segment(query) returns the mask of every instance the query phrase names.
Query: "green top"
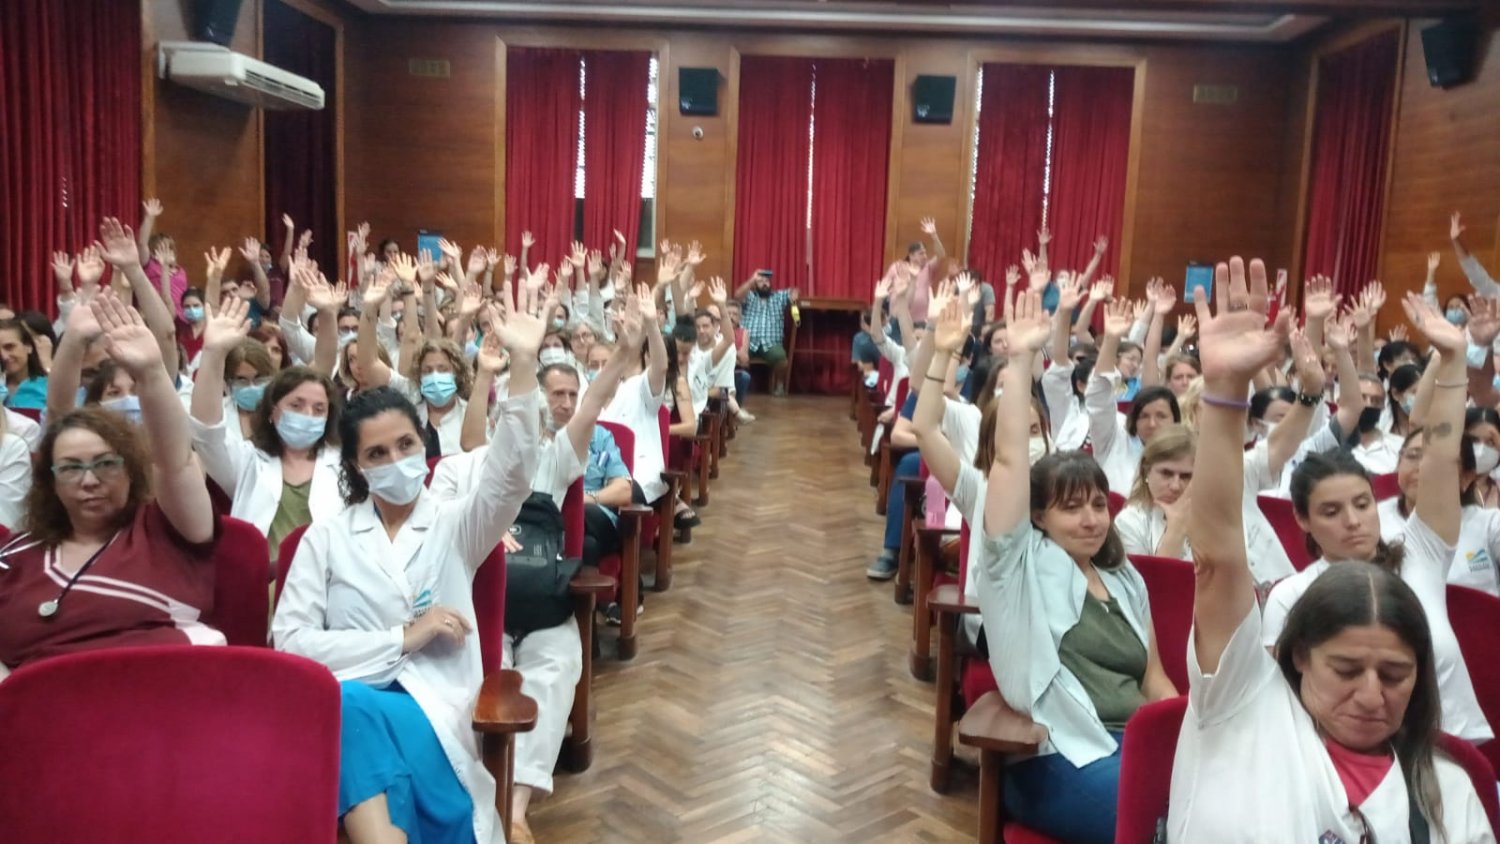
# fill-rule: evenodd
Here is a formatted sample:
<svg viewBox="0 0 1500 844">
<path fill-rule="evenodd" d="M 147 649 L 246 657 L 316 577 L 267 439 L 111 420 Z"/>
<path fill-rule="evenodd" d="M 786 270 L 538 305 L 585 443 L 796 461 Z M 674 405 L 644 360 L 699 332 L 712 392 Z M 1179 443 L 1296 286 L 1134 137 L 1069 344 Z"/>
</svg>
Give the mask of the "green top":
<svg viewBox="0 0 1500 844">
<path fill-rule="evenodd" d="M 1123 730 L 1127 720 L 1146 701 L 1141 689 L 1148 659 L 1148 649 L 1139 639 L 1113 596 L 1104 602 L 1087 592 L 1078 623 L 1063 636 L 1059 648 L 1059 660 L 1078 680 L 1090 698 L 1103 725 L 1110 730 Z"/>
<path fill-rule="evenodd" d="M 270 547 L 270 557 L 273 562 L 277 560 L 280 544 L 284 538 L 297 528 L 312 522 L 309 506 L 309 493 L 311 480 L 299 485 L 284 482 L 278 506 L 269 527 L 268 536 Z"/>
</svg>

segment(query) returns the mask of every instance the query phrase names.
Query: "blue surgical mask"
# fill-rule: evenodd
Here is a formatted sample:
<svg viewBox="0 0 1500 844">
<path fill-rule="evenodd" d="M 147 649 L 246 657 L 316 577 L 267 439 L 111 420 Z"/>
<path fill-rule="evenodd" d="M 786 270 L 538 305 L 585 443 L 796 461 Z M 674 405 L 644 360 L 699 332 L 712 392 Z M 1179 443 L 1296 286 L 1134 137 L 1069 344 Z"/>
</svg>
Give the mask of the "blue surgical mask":
<svg viewBox="0 0 1500 844">
<path fill-rule="evenodd" d="M 85 404 L 88 390 L 86 386 L 79 386 L 75 393 L 75 407 L 81 407 Z M 9 390 L 2 384 L 0 384 L 0 390 Z"/>
<path fill-rule="evenodd" d="M 1492 380 L 1492 385 L 1495 390 L 1500 390 L 1500 374 L 1496 374 Z"/>
<path fill-rule="evenodd" d="M 290 410 L 283 410 L 275 424 L 275 428 L 283 443 L 291 448 L 302 449 L 310 448 L 322 438 L 326 430 L 326 417 L 311 416 Z"/>
<path fill-rule="evenodd" d="M 99 405 L 105 409 L 113 411 L 122 415 L 133 424 L 141 424 L 141 409 L 139 397 L 135 395 L 127 395 L 114 399 L 102 400 Z"/>
<path fill-rule="evenodd" d="M 464 354 L 466 359 L 471 360 L 475 359 L 479 352 L 480 347 L 478 343 L 472 340 L 465 344 Z"/>
<path fill-rule="evenodd" d="M 592 383 L 598 376 L 601 370 L 595 369 L 589 369 L 585 371 L 585 377 L 588 382 Z"/>
<path fill-rule="evenodd" d="M 1414 406 L 1415 394 L 1413 392 L 1400 400 L 1400 406 L 1406 414 L 1410 415 Z"/>
<path fill-rule="evenodd" d="M 370 493 L 394 505 L 403 506 L 415 500 L 423 488 L 428 472 L 425 453 L 419 452 L 394 462 L 361 470 L 365 478 Z"/>
<path fill-rule="evenodd" d="M 357 331 L 347 331 L 339 333 L 338 340 L 340 348 L 342 348 L 357 339 Z"/>
<path fill-rule="evenodd" d="M 203 320 L 204 316 L 204 308 L 201 306 L 188 306 L 184 308 L 184 316 L 190 322 L 199 322 Z"/>
<path fill-rule="evenodd" d="M 1450 322 L 1456 325 L 1463 325 L 1467 322 L 1468 314 L 1461 308 L 1448 308 L 1445 313 L 1446 319 Z"/>
<path fill-rule="evenodd" d="M 261 384 L 235 386 L 232 390 L 232 395 L 235 405 L 241 410 L 247 412 L 254 411 L 260 405 L 267 385 Z"/>
<path fill-rule="evenodd" d="M 449 403 L 457 393 L 457 385 L 453 374 L 444 372 L 435 372 L 422 375 L 420 383 L 420 393 L 430 404 L 441 407 Z"/>
<path fill-rule="evenodd" d="M 8 399 L 9 395 L 8 385 L 4 381 L 3 379 L 0 379 L 0 404 L 2 404 Z M 80 398 L 76 404 L 81 405 L 83 400 Z M 81 394 L 85 392 L 81 387 L 79 393 Z"/>
<path fill-rule="evenodd" d="M 561 330 L 566 326 L 566 319 L 555 318 L 550 322 L 552 329 Z"/>
</svg>

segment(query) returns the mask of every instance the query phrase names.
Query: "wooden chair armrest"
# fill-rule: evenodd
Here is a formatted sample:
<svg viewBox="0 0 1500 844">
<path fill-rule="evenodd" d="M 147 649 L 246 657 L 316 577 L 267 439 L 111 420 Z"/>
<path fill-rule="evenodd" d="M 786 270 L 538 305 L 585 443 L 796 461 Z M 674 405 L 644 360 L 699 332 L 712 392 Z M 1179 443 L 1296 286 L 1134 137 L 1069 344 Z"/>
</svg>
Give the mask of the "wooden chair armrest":
<svg viewBox="0 0 1500 844">
<path fill-rule="evenodd" d="M 650 516 L 655 512 L 652 508 L 636 504 L 632 504 L 617 508 L 617 515 L 621 517 L 640 520 Z"/>
<path fill-rule="evenodd" d="M 928 597 L 928 606 L 932 611 L 940 613 L 965 614 L 977 614 L 981 611 L 978 605 L 966 603 L 964 597 L 957 584 L 946 583 L 933 590 Z"/>
<path fill-rule="evenodd" d="M 666 469 L 661 472 L 662 479 L 670 483 L 674 481 L 680 484 L 688 477 L 688 473 L 682 470 Z"/>
<path fill-rule="evenodd" d="M 570 582 L 570 591 L 574 596 L 588 594 L 600 595 L 614 589 L 614 581 L 610 578 L 601 574 L 597 570 L 585 567 L 578 572 Z"/>
<path fill-rule="evenodd" d="M 489 674 L 484 678 L 473 711 L 472 726 L 475 731 L 490 734 L 510 734 L 530 731 L 535 727 L 537 718 L 537 702 L 521 692 L 522 677 L 516 670 L 503 669 Z"/>
<path fill-rule="evenodd" d="M 961 743 L 984 750 L 1010 754 L 1036 753 L 1049 734 L 1045 728 L 1008 706 L 997 692 L 990 691 L 980 697 L 959 722 L 959 739 Z"/>
<path fill-rule="evenodd" d="M 960 535 L 960 531 L 956 529 L 929 526 L 921 523 L 919 518 L 916 527 L 916 532 L 919 537 L 925 537 L 934 536 L 940 539 L 951 536 L 955 537 Z"/>
</svg>

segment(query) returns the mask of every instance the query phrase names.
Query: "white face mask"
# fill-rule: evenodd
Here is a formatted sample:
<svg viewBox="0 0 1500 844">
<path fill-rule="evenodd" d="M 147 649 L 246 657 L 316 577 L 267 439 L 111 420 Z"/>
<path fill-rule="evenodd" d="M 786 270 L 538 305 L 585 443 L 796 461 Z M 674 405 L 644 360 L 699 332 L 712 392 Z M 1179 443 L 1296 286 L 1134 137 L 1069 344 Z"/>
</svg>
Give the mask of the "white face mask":
<svg viewBox="0 0 1500 844">
<path fill-rule="evenodd" d="M 428 472 L 425 453 L 419 452 L 388 464 L 362 469 L 370 493 L 393 505 L 404 506 L 415 500 L 423 489 Z"/>
<path fill-rule="evenodd" d="M 538 361 L 542 367 L 553 365 L 567 363 L 569 355 L 568 352 L 561 348 L 555 347 L 542 348 L 538 355 Z"/>
<path fill-rule="evenodd" d="M 1049 453 L 1048 444 L 1046 438 L 1041 435 L 1030 436 L 1028 447 L 1029 464 L 1034 465 L 1041 459 Z"/>
<path fill-rule="evenodd" d="M 1500 461 L 1500 452 L 1486 443 L 1476 442 L 1473 447 L 1477 474 L 1489 474 L 1495 470 Z"/>
</svg>

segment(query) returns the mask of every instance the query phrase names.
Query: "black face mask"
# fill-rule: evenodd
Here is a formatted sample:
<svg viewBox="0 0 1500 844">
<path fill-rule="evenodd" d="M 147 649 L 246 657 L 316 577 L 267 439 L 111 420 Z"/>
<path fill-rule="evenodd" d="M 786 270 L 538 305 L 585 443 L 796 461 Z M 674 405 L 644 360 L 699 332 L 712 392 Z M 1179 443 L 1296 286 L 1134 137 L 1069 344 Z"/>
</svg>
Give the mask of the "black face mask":
<svg viewBox="0 0 1500 844">
<path fill-rule="evenodd" d="M 1360 433 L 1367 433 L 1375 430 L 1381 417 L 1382 409 L 1378 407 L 1366 407 L 1361 410 L 1358 423 L 1358 429 Z"/>
</svg>

